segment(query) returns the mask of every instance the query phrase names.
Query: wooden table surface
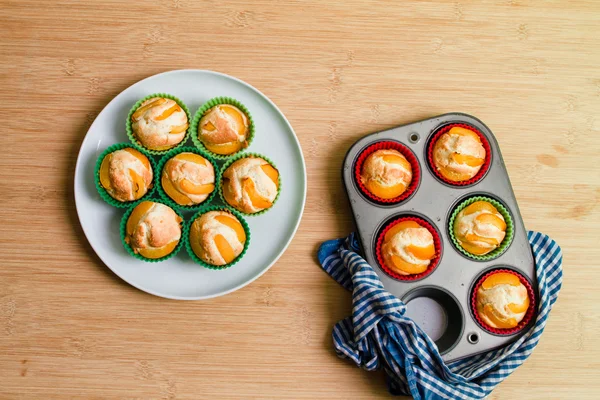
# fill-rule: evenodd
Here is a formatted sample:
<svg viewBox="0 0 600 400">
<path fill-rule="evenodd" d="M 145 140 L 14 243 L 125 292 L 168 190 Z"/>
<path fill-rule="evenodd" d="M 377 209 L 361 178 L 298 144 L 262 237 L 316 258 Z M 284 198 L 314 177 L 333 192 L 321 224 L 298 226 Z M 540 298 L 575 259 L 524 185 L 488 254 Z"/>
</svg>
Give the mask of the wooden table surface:
<svg viewBox="0 0 600 400">
<path fill-rule="evenodd" d="M 491 399 L 593 399 L 600 390 L 600 348 L 597 337 L 600 328 L 600 233 L 600 2 L 591 1 L 370 1 L 196 1 L 188 0 L 74 1 L 0 0 L 0 117 L 3 135 L 0 179 L 0 399 L 368 399 L 388 397 L 381 373 L 367 373 L 336 357 L 331 344 L 331 326 L 350 313 L 350 295 L 320 270 L 314 254 L 321 241 L 346 235 L 354 229 L 340 178 L 340 164 L 349 145 L 366 134 L 450 111 L 461 111 L 480 117 L 498 137 L 527 228 L 550 234 L 564 250 L 564 285 L 539 346 L 527 362 L 495 390 Z M 114 96 L 142 78 L 164 71 L 184 68 L 210 69 L 233 75 L 257 87 L 274 101 L 288 117 L 301 142 L 308 170 L 308 196 L 303 221 L 290 247 L 277 264 L 256 282 L 230 295 L 204 302 L 179 302 L 154 297 L 126 285 L 98 260 L 84 236 L 75 211 L 73 188 L 74 164 L 82 141 L 93 119 Z"/>
</svg>

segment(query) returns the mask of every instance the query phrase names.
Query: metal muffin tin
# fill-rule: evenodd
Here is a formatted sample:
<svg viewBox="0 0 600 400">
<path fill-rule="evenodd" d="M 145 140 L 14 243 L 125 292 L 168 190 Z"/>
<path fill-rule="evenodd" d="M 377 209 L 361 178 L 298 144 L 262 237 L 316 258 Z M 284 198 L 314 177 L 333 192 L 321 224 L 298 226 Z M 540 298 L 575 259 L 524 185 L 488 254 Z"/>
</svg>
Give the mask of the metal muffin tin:
<svg viewBox="0 0 600 400">
<path fill-rule="evenodd" d="M 413 318 L 417 324 L 435 340 L 444 360 L 451 361 L 500 347 L 516 340 L 527 328 L 511 335 L 496 335 L 482 328 L 474 318 L 470 305 L 473 286 L 488 271 L 498 268 L 512 269 L 526 277 L 537 294 L 534 260 L 527 235 L 497 141 L 488 127 L 475 117 L 460 113 L 449 113 L 366 136 L 355 143 L 349 150 L 344 160 L 342 174 L 366 261 L 373 267 L 387 290 L 407 303 L 407 315 Z M 442 245 L 440 263 L 430 275 L 416 281 L 399 281 L 387 275 L 378 264 L 375 249 L 378 233 L 391 220 L 404 215 L 413 215 L 427 220 L 437 229 Z M 452 211 L 463 200 L 478 195 L 487 196 L 496 199 L 505 206 L 512 216 L 514 227 L 514 237 L 506 251 L 495 259 L 487 261 L 479 261 L 469 258 L 456 249 L 449 236 L 448 223 Z M 421 173 L 420 183 L 413 195 L 399 204 L 391 205 L 381 205 L 375 203 L 362 194 L 355 181 L 354 174 L 355 163 L 363 150 L 380 141 L 396 141 L 408 147 L 417 157 Z M 492 151 L 489 169 L 484 177 L 470 186 L 452 186 L 441 181 L 432 172 L 427 160 L 427 146 L 430 139 L 439 128 L 452 123 L 464 123 L 477 128 L 488 140 Z"/>
</svg>

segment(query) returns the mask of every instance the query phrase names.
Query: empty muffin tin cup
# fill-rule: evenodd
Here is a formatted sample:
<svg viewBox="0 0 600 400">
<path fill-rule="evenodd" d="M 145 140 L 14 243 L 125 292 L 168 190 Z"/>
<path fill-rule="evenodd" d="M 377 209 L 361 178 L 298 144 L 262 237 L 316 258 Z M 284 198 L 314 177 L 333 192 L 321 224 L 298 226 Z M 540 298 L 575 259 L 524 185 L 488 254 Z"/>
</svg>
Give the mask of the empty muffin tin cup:
<svg viewBox="0 0 600 400">
<path fill-rule="evenodd" d="M 464 317 L 457 299 L 448 292 L 438 287 L 432 286 L 423 286 L 413 290 L 406 294 L 402 300 L 406 303 L 406 309 L 405 316 L 411 318 L 436 344 L 440 353 L 442 354 L 446 353 L 456 346 L 462 335 L 464 327 Z"/>
<path fill-rule="evenodd" d="M 434 226 L 424 219 L 412 215 L 410 216 L 405 216 L 392 219 L 391 221 L 384 225 L 377 237 L 375 252 L 379 266 L 381 267 L 386 274 L 395 279 L 401 281 L 414 281 L 422 279 L 432 274 L 438 265 L 441 258 L 442 248 L 440 236 Z M 381 249 L 386 233 L 396 225 L 406 221 L 413 221 L 425 228 L 432 234 L 434 243 L 435 253 L 428 266 L 424 272 L 417 274 L 403 275 L 396 272 L 385 263 Z"/>
<path fill-rule="evenodd" d="M 469 186 L 474 184 L 481 180 L 486 174 L 491 164 L 492 150 L 488 140 L 478 129 L 470 125 L 462 123 L 452 123 L 443 126 L 437 129 L 427 143 L 427 158 L 430 169 L 436 178 L 445 183 L 452 186 Z M 433 152 L 435 144 L 440 137 L 455 127 L 460 127 L 475 132 L 480 139 L 486 154 L 484 162 L 475 176 L 468 180 L 462 181 L 453 181 L 448 179 L 441 174 L 436 167 L 433 157 Z"/>
<path fill-rule="evenodd" d="M 361 193 L 369 200 L 379 205 L 394 205 L 403 202 L 412 196 L 415 192 L 419 185 L 421 173 L 417 158 L 409 148 L 399 142 L 391 141 L 380 141 L 365 148 L 358 157 L 354 169 L 354 180 Z M 406 190 L 400 196 L 390 199 L 386 199 L 376 196 L 367 189 L 361 178 L 362 168 L 368 156 L 378 150 L 396 150 L 404 156 L 411 166 L 412 172 L 412 179 Z"/>
<path fill-rule="evenodd" d="M 502 203 L 490 197 L 484 196 L 471 196 L 461 200 L 451 213 L 448 223 L 448 231 L 449 237 L 457 250 L 464 255 L 472 259 L 479 261 L 488 261 L 496 258 L 503 254 L 512 242 L 514 235 L 514 224 L 510 212 L 506 209 Z M 503 240 L 497 248 L 486 254 L 482 255 L 476 255 L 469 252 L 462 247 L 459 242 L 454 233 L 454 223 L 460 211 L 477 201 L 484 201 L 493 205 L 503 217 L 506 224 L 505 236 Z"/>
<path fill-rule="evenodd" d="M 511 269 L 497 268 L 483 274 L 476 282 L 471 293 L 470 309 L 473 316 L 481 328 L 493 334 L 503 336 L 514 335 L 529 325 L 535 313 L 536 305 L 536 300 L 535 293 L 529 281 L 522 275 Z M 524 317 L 516 327 L 503 329 L 491 327 L 481 319 L 477 310 L 477 292 L 485 280 L 490 276 L 500 272 L 509 273 L 518 277 L 520 282 L 526 287 L 529 298 L 529 306 Z"/>
</svg>

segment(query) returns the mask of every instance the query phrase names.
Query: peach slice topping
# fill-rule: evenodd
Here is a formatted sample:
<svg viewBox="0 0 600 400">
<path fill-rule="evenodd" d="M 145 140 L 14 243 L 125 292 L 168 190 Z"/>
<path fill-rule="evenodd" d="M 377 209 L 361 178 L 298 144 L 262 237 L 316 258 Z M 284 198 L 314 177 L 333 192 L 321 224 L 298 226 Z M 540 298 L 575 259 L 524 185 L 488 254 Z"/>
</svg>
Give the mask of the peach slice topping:
<svg viewBox="0 0 600 400">
<path fill-rule="evenodd" d="M 410 164 L 406 159 L 404 156 L 400 155 L 387 154 L 382 156 L 383 161 L 387 163 L 396 164 L 403 166 L 406 169 L 410 171 L 412 169 Z"/>
<path fill-rule="evenodd" d="M 154 259 L 163 257 L 169 254 L 174 250 L 177 245 L 179 241 L 175 240 L 164 246 L 160 248 L 148 249 L 145 248 L 139 249 L 139 253 L 145 258 Z"/>
<path fill-rule="evenodd" d="M 244 143 L 235 141 L 237 142 L 222 144 L 216 144 L 204 143 L 204 146 L 210 151 L 216 154 L 223 155 L 227 155 L 232 154 L 240 150 L 244 147 Z"/>
<path fill-rule="evenodd" d="M 476 140 L 477 142 L 481 143 L 481 139 L 480 138 L 474 131 L 464 128 L 455 126 L 451 128 L 448 132 L 449 135 L 468 136 L 469 136 Z"/>
<path fill-rule="evenodd" d="M 482 158 L 475 157 L 470 155 L 466 155 L 457 153 L 453 153 L 455 154 L 452 154 L 452 158 L 456 163 L 461 164 L 465 164 L 472 167 L 476 167 L 480 166 L 484 163 L 484 159 Z"/>
<path fill-rule="evenodd" d="M 232 262 L 236 257 L 235 253 L 232 248 L 223 235 L 216 235 L 214 238 L 215 244 L 226 263 Z"/>
<path fill-rule="evenodd" d="M 276 187 L 278 187 L 279 181 L 279 172 L 272 165 L 268 164 L 263 164 L 265 165 L 261 165 L 261 168 L 266 175 L 275 183 Z"/>
<path fill-rule="evenodd" d="M 463 211 L 464 215 L 469 215 L 479 211 L 483 211 L 485 210 L 490 212 L 494 214 L 498 213 L 497 209 L 490 203 L 486 201 L 477 201 L 467 206 Z"/>
<path fill-rule="evenodd" d="M 155 203 L 148 201 L 144 201 L 137 206 L 136 206 L 130 215 L 127 222 L 126 227 L 126 231 L 128 236 L 132 236 L 141 219 L 152 207 Z"/>
<path fill-rule="evenodd" d="M 112 188 L 112 185 L 109 176 L 109 169 L 110 159 L 112 156 L 112 154 L 108 154 L 102 161 L 99 173 L 100 181 L 101 185 L 106 189 L 108 189 Z"/>
<path fill-rule="evenodd" d="M 505 284 L 513 286 L 520 286 L 521 283 L 518 277 L 513 274 L 504 272 L 499 272 L 493 274 L 486 278 L 482 284 L 482 288 L 486 290 L 498 285 Z"/>
<path fill-rule="evenodd" d="M 482 242 L 487 243 L 491 245 L 497 246 L 500 242 L 495 238 L 488 238 L 480 236 L 473 234 L 466 234 L 464 239 L 470 242 Z"/>
<path fill-rule="evenodd" d="M 366 184 L 367 189 L 376 196 L 383 199 L 393 199 L 401 195 L 406 190 L 407 186 L 402 183 L 398 183 L 397 185 L 389 186 L 384 186 L 380 184 L 374 180 L 369 180 Z"/>
<path fill-rule="evenodd" d="M 406 249 L 407 252 L 412 254 L 416 258 L 423 260 L 430 260 L 434 257 L 435 253 L 435 248 L 433 242 L 430 246 L 422 247 L 412 245 L 408 245 Z"/>
<path fill-rule="evenodd" d="M 222 185 L 222 189 L 223 197 L 225 198 L 226 202 L 232 206 L 237 207 L 238 203 L 235 198 L 232 192 L 230 187 L 229 180 L 227 179 L 223 179 Z"/>
<path fill-rule="evenodd" d="M 166 194 L 174 200 L 177 204 L 182 205 L 190 205 L 194 203 L 189 198 L 177 190 L 173 185 L 170 179 L 164 174 L 161 177 L 161 184 Z"/>
<path fill-rule="evenodd" d="M 271 207 L 272 203 L 268 200 L 261 197 L 256 190 L 255 184 L 251 178 L 244 178 L 242 185 L 243 189 L 249 197 L 252 203 L 256 208 L 265 209 Z"/>
<path fill-rule="evenodd" d="M 145 112 L 153 107 L 161 105 L 167 102 L 167 100 L 163 98 L 159 98 L 137 109 L 133 114 L 131 118 L 135 121 L 136 120 L 140 118 Z"/>
<path fill-rule="evenodd" d="M 184 124 L 179 126 L 175 126 L 171 128 L 169 133 L 172 134 L 178 134 L 186 131 L 189 125 L 186 123 Z"/>
<path fill-rule="evenodd" d="M 158 121 L 160 120 L 164 120 L 171 116 L 172 114 L 181 110 L 180 105 L 176 104 L 163 111 L 160 115 L 154 118 L 154 119 Z"/>
<path fill-rule="evenodd" d="M 384 237 L 384 240 L 387 241 L 391 240 L 394 235 L 403 230 L 409 228 L 419 228 L 423 227 L 416 222 L 414 221 L 403 221 L 398 223 L 388 230 Z"/>
<path fill-rule="evenodd" d="M 243 227 L 239 221 L 233 217 L 221 215 L 215 217 L 216 220 L 225 225 L 229 227 L 235 231 L 239 241 L 243 244 L 246 240 L 246 234 Z"/>
<path fill-rule="evenodd" d="M 494 308 L 490 304 L 486 304 L 483 309 L 484 314 L 499 328 L 504 329 L 517 327 L 518 323 L 515 318 L 504 319 L 498 315 Z"/>
<path fill-rule="evenodd" d="M 143 178 L 137 173 L 133 170 L 129 170 L 129 173 L 132 180 L 134 196 L 134 199 L 138 199 L 142 197 L 146 192 L 147 190 L 145 182 Z"/>
<path fill-rule="evenodd" d="M 470 243 L 459 240 L 459 242 L 462 248 L 463 248 L 468 252 L 475 255 L 484 255 L 490 252 L 495 249 L 495 247 L 491 247 L 489 248 L 477 246 Z"/>
<path fill-rule="evenodd" d="M 125 148 L 124 150 L 131 154 L 142 162 L 147 169 L 151 169 L 150 163 L 147 157 L 137 150 L 132 148 Z"/>
<path fill-rule="evenodd" d="M 202 129 L 204 129 L 208 131 L 213 131 L 217 128 L 209 121 L 207 123 L 203 125 Z"/>
<path fill-rule="evenodd" d="M 528 296 L 524 301 L 523 303 L 519 304 L 512 303 L 508 304 L 508 307 L 512 312 L 517 313 L 521 313 L 526 312 L 529 307 L 530 302 Z"/>
<path fill-rule="evenodd" d="M 197 154 L 188 152 L 183 152 L 174 157 L 178 160 L 185 161 L 186 161 L 202 165 L 208 166 L 208 161 L 203 157 Z"/>
<path fill-rule="evenodd" d="M 409 263 L 405 261 L 401 258 L 393 254 L 391 257 L 392 262 L 394 265 L 389 267 L 395 270 L 399 270 L 407 274 L 418 274 L 423 272 L 427 270 L 428 265 L 418 265 Z"/>
<path fill-rule="evenodd" d="M 496 214 L 489 214 L 485 213 L 487 214 L 481 214 L 476 217 L 476 220 L 484 224 L 490 224 L 495 226 L 499 229 L 503 231 L 505 231 L 507 226 L 506 225 L 505 221 Z"/>
<path fill-rule="evenodd" d="M 243 112 L 236 107 L 231 105 L 223 104 L 219 106 L 221 110 L 225 112 L 235 120 L 238 129 L 238 134 L 241 135 L 245 134 L 248 127 L 247 118 L 243 113 Z"/>
<path fill-rule="evenodd" d="M 184 192 L 196 195 L 209 194 L 213 191 L 215 187 L 214 184 L 205 184 L 197 185 L 187 179 L 183 179 L 180 184 L 181 187 Z"/>
</svg>

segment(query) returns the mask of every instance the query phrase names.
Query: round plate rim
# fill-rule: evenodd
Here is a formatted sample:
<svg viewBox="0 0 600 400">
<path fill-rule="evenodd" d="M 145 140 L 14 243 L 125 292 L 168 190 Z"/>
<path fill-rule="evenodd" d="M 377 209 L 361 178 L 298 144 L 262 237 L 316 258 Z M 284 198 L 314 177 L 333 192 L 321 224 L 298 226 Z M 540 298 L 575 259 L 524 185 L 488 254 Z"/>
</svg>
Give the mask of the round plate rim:
<svg viewBox="0 0 600 400">
<path fill-rule="evenodd" d="M 307 194 L 307 178 L 306 165 L 301 145 L 295 132 L 285 115 L 269 97 L 250 84 L 235 77 L 215 71 L 198 69 L 177 69 L 163 72 L 146 77 L 127 87 L 109 101 L 103 108 L 88 129 L 79 149 L 75 166 L 75 171 L 73 184 L 75 204 L 79 223 L 89 244 L 100 259 L 112 272 L 125 282 L 138 289 L 145 292 L 159 297 L 176 300 L 205 300 L 223 296 L 236 291 L 248 285 L 257 279 L 269 270 L 279 259 L 285 252 L 291 243 L 297 232 L 304 212 Z M 300 158 L 302 166 L 303 184 L 301 208 L 293 228 L 292 233 L 282 249 L 272 262 L 251 278 L 240 284 L 228 290 L 210 295 L 202 296 L 180 296 L 164 294 L 151 289 L 146 288 L 127 279 L 126 279 L 107 263 L 89 238 L 85 228 L 81 222 L 82 218 L 80 208 L 78 205 L 77 185 L 78 177 L 82 168 L 81 166 L 82 160 L 81 153 L 88 140 L 90 140 L 89 133 L 105 110 L 125 92 L 140 84 L 157 76 L 189 72 L 210 74 L 233 80 L 240 84 L 249 88 L 255 92 L 265 100 L 279 113 L 289 130 L 291 131 L 293 139 L 300 153 Z"/>
</svg>

